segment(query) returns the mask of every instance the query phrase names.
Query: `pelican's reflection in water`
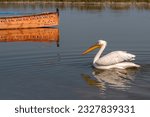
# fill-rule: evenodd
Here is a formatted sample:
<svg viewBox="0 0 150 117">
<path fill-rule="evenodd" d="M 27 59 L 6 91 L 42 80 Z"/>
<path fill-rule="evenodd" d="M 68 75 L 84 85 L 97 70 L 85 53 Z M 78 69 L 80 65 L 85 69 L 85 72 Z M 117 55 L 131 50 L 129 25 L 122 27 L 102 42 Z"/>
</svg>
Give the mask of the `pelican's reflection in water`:
<svg viewBox="0 0 150 117">
<path fill-rule="evenodd" d="M 88 85 L 93 86 L 94 86 L 98 87 L 104 94 L 107 89 L 108 88 L 112 88 L 122 90 L 126 90 L 131 86 L 131 82 L 134 80 L 136 73 L 139 70 L 136 68 L 131 68 L 129 69 L 119 69 L 103 70 L 93 69 L 92 76 L 93 74 L 93 77 L 91 77 L 88 75 L 83 74 L 82 76 L 85 81 L 86 81 Z M 94 80 L 93 78 L 94 77 Z"/>
<path fill-rule="evenodd" d="M 31 29 L 14 29 L 4 30 L 0 30 L 0 42 L 56 42 L 57 46 L 59 46 L 59 29 L 55 28 L 35 28 Z"/>
</svg>

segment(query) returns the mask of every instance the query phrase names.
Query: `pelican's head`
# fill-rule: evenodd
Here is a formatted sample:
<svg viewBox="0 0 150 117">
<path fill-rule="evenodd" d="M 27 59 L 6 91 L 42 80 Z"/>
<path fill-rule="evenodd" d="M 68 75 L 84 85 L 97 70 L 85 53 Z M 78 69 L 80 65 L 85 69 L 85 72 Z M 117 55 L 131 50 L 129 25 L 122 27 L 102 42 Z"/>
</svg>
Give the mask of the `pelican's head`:
<svg viewBox="0 0 150 117">
<path fill-rule="evenodd" d="M 96 49 L 97 48 L 101 48 L 102 46 L 107 44 L 107 42 L 103 40 L 98 40 L 98 42 L 90 47 L 81 54 L 84 55 Z"/>
<path fill-rule="evenodd" d="M 104 40 L 98 40 L 98 42 L 101 46 L 102 43 L 102 45 L 106 45 L 108 43 Z"/>
</svg>

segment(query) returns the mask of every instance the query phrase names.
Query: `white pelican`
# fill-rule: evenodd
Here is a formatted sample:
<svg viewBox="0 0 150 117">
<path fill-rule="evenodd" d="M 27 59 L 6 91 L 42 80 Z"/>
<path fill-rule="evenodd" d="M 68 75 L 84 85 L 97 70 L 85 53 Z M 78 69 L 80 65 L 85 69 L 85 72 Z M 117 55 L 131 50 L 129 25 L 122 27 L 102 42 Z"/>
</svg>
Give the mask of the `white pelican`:
<svg viewBox="0 0 150 117">
<path fill-rule="evenodd" d="M 129 61 L 135 60 L 135 55 L 128 53 L 125 51 L 115 51 L 108 54 L 100 58 L 101 55 L 105 48 L 107 44 L 107 42 L 103 40 L 99 40 L 98 43 L 95 44 L 83 52 L 82 55 L 84 55 L 88 53 L 97 48 L 100 48 L 99 52 L 98 52 L 94 58 L 93 62 L 93 66 L 98 69 L 114 69 L 112 68 L 120 69 L 124 69 L 134 67 L 140 67 L 140 65 L 135 64 Z"/>
</svg>

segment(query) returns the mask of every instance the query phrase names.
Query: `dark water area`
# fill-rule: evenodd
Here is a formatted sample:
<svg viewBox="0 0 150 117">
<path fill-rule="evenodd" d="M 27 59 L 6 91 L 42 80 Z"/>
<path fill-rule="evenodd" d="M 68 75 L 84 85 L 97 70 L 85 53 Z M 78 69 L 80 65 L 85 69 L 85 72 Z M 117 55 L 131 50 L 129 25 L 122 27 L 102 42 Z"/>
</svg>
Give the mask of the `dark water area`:
<svg viewBox="0 0 150 117">
<path fill-rule="evenodd" d="M 54 5 L 48 4 L 12 4 L 4 4 L 0 3 L 0 16 L 6 16 L 32 14 L 43 12 L 55 11 L 58 7 L 60 11 L 60 25 L 54 29 L 58 30 L 56 34 L 58 38 L 52 41 L 44 37 L 45 32 L 54 30 L 46 27 L 44 30 L 43 36 L 47 41 L 32 39 L 28 41 L 22 41 L 21 39 L 13 40 L 10 34 L 14 33 L 23 35 L 24 30 L 19 29 L 17 30 L 0 30 L 1 36 L 5 32 L 10 40 L 2 39 L 0 41 L 0 99 L 49 99 L 47 100 L 56 99 L 88 99 L 92 100 L 109 99 L 150 99 L 150 45 L 150 10 L 146 7 L 140 7 L 131 6 L 119 9 L 114 9 L 109 6 L 92 6 L 81 5 L 72 6 L 68 5 L 64 6 L 59 4 Z M 108 44 L 104 52 L 106 54 L 112 51 L 119 50 L 127 51 L 136 55 L 136 59 L 134 62 L 142 66 L 138 69 L 116 70 L 97 70 L 92 67 L 93 58 L 97 51 L 92 52 L 85 56 L 82 56 L 81 53 L 90 46 L 98 41 L 100 39 L 106 40 Z M 44 29 L 26 29 L 30 32 L 38 32 L 37 35 Z"/>
</svg>

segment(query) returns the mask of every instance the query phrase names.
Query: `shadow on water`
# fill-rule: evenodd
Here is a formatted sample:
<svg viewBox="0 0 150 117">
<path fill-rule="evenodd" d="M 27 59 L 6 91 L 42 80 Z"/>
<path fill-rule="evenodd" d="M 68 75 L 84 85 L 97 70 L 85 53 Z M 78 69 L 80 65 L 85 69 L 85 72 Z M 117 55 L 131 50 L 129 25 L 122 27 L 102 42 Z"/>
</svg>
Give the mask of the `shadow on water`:
<svg viewBox="0 0 150 117">
<path fill-rule="evenodd" d="M 110 88 L 122 90 L 126 90 L 130 88 L 130 84 L 134 81 L 136 74 L 136 73 L 140 70 L 136 68 L 124 69 L 125 70 L 119 69 L 103 70 L 99 70 L 94 68 L 92 74 L 92 76 L 86 74 L 82 74 L 82 77 L 84 80 L 89 86 L 93 86 L 98 88 L 99 89 L 101 94 L 104 94 L 106 90 Z"/>
<path fill-rule="evenodd" d="M 52 42 L 56 42 L 58 48 L 59 44 L 59 29 L 57 28 L 33 28 L 31 29 L 14 29 L 4 30 L 0 30 L 0 42 L 46 42 L 50 43 Z"/>
</svg>

